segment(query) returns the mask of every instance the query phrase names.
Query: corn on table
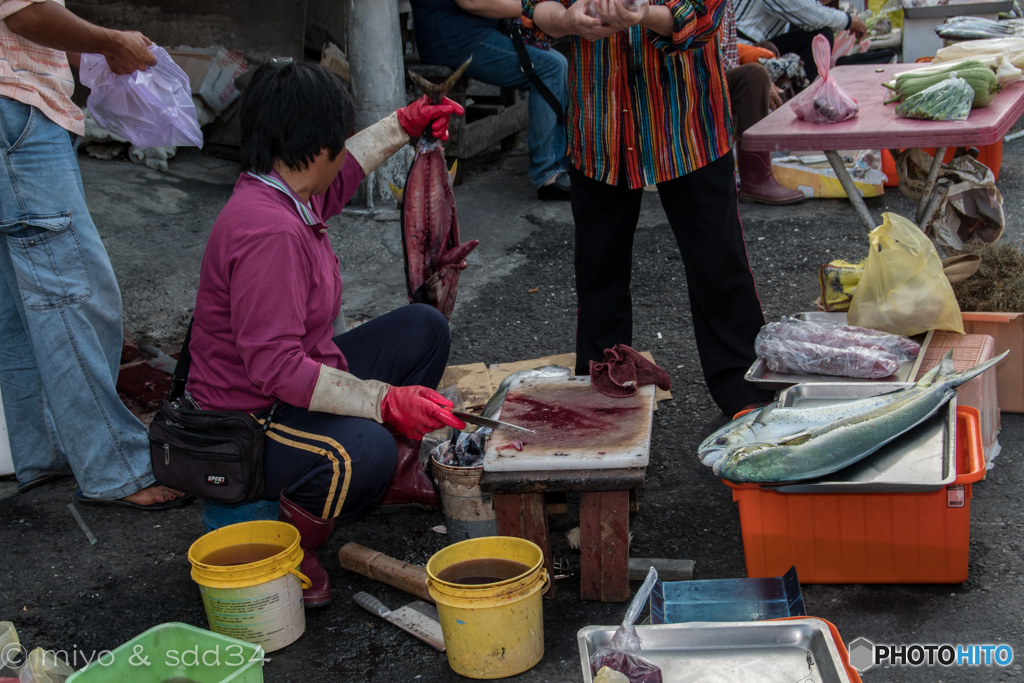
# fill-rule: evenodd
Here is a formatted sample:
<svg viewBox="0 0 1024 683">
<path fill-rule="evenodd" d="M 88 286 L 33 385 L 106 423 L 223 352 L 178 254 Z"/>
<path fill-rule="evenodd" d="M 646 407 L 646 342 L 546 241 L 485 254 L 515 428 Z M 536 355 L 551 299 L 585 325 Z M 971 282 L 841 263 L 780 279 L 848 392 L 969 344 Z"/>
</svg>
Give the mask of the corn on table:
<svg viewBox="0 0 1024 683">
<path fill-rule="evenodd" d="M 743 134 L 743 148 L 750 151 L 823 150 L 865 228 L 870 231 L 877 225 L 837 151 L 841 149 L 892 149 L 894 157 L 903 149 L 936 147 L 936 153 L 928 174 L 917 214 L 918 224 L 925 225 L 930 203 L 936 209 L 936 179 L 947 147 L 985 146 L 999 142 L 1024 111 L 1024 81 L 1009 85 L 986 107 L 973 109 L 967 121 L 934 121 L 899 118 L 895 114 L 896 104 L 884 105 L 888 90 L 882 85 L 900 73 L 921 66 L 913 64 L 839 66 L 830 72 L 840 86 L 856 99 L 859 107 L 858 117 L 835 124 L 819 124 L 799 120 L 788 103 L 757 123 Z"/>
</svg>

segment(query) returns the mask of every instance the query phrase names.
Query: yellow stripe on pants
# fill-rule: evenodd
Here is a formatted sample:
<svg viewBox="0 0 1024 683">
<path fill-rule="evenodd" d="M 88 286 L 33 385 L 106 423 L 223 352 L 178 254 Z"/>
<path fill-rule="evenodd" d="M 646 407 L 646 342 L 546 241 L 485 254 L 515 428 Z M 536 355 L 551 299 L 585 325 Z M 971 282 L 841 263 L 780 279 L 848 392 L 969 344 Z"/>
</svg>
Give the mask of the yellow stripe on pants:
<svg viewBox="0 0 1024 683">
<path fill-rule="evenodd" d="M 267 435 L 280 443 L 312 452 L 328 457 L 332 461 L 333 473 L 331 485 L 321 517 L 325 519 L 331 519 L 339 515 L 350 486 L 352 470 L 350 457 L 345 448 L 331 438 L 320 435 L 293 429 L 279 423 L 272 423 Z M 327 448 L 321 448 L 289 439 L 273 433 L 276 430 L 283 433 L 325 444 Z M 340 474 L 339 462 L 331 450 L 337 451 L 345 462 L 345 472 L 340 491 L 338 493 L 338 482 Z M 331 515 L 331 502 L 335 495 L 337 491 L 337 501 Z"/>
</svg>

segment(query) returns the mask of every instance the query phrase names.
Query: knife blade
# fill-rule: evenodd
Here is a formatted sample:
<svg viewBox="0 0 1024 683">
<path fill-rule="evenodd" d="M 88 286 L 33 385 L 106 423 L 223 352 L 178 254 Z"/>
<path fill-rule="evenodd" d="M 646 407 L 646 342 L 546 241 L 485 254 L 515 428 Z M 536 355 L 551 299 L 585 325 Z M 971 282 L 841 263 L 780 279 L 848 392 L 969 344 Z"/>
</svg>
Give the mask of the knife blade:
<svg viewBox="0 0 1024 683">
<path fill-rule="evenodd" d="M 437 649 L 444 652 L 446 648 L 443 640 L 443 636 L 436 607 L 420 600 L 415 601 L 395 610 L 391 610 L 377 598 L 365 592 L 359 592 L 352 597 L 354 601 L 369 612 L 375 614 Z"/>
<path fill-rule="evenodd" d="M 494 429 L 505 427 L 531 433 L 535 433 L 535 431 L 517 425 L 472 414 L 461 411 L 453 411 L 453 414 L 465 422 Z"/>
</svg>

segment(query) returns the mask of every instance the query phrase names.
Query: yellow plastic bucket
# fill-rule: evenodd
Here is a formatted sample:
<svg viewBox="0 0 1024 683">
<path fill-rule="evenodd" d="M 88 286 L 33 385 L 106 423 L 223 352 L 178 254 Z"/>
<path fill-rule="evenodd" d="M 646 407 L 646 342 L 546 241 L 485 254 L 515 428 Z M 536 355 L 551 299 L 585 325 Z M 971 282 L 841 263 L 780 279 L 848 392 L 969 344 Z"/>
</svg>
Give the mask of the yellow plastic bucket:
<svg viewBox="0 0 1024 683">
<path fill-rule="evenodd" d="M 470 678 L 483 679 L 503 678 L 521 673 L 535 666 L 544 655 L 542 594 L 549 584 L 542 551 L 536 544 L 520 538 L 496 536 L 466 540 L 449 546 L 432 556 L 426 565 L 429 593 L 436 602 L 444 638 L 449 665 L 457 673 Z M 437 575 L 448 567 L 460 562 L 484 558 L 500 558 L 523 563 L 531 569 L 516 577 L 491 584 L 469 585 L 444 582 Z"/>
<path fill-rule="evenodd" d="M 192 544 L 187 555 L 192 566 L 191 577 L 199 586 L 210 627 L 213 632 L 262 646 L 267 653 L 290 645 L 304 633 L 305 625 L 302 589 L 311 585 L 308 578 L 298 571 L 303 558 L 299 531 L 292 525 L 277 521 L 253 521 L 226 526 L 205 535 Z M 282 546 L 282 552 L 260 561 L 240 565 L 224 566 L 204 564 L 201 560 L 214 551 L 240 544 L 269 544 Z"/>
</svg>

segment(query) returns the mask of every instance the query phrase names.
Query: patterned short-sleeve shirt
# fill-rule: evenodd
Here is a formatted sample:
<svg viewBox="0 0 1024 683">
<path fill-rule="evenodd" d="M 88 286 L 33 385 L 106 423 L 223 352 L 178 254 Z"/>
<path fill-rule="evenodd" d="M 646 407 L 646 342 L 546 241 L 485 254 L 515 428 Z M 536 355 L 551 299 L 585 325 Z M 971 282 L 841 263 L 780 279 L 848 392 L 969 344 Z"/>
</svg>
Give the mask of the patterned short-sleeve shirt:
<svg viewBox="0 0 1024 683">
<path fill-rule="evenodd" d="M 66 53 L 59 50 L 44 47 L 10 31 L 5 22 L 6 18 L 36 2 L 56 2 L 62 6 L 65 0 L 0 0 L 0 95 L 38 108 L 50 119 L 67 130 L 80 135 L 84 133 L 84 118 L 81 110 L 71 100 L 74 84 Z"/>
</svg>

